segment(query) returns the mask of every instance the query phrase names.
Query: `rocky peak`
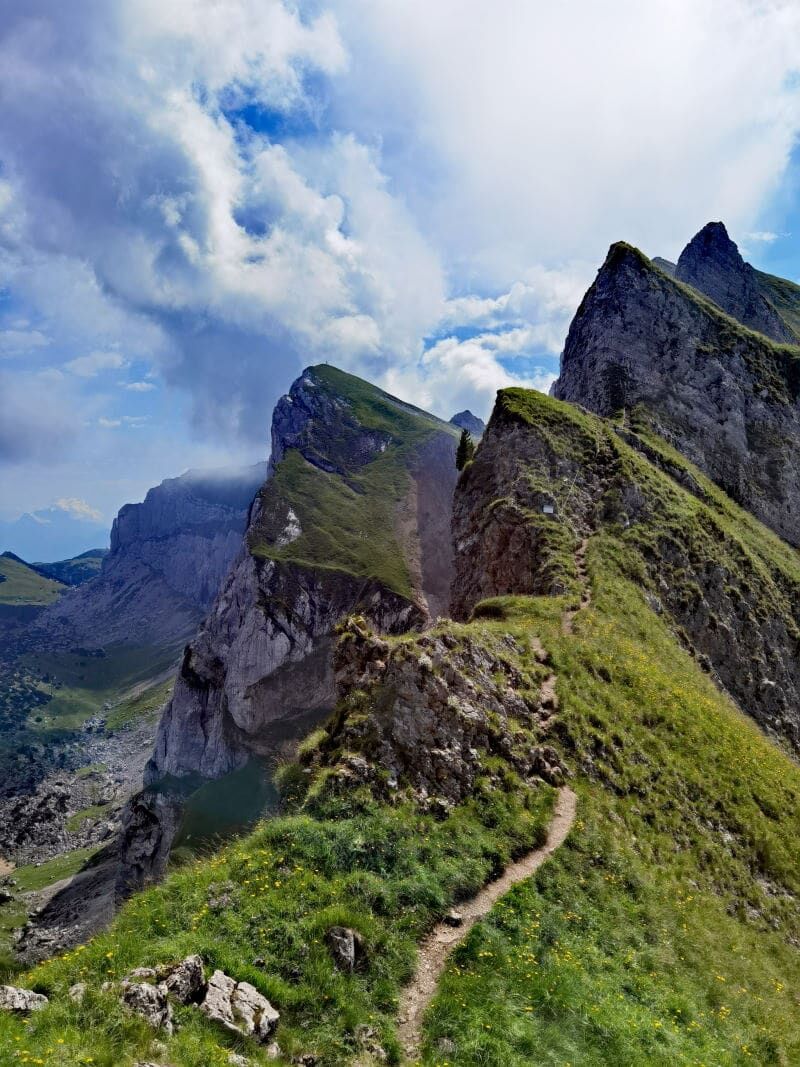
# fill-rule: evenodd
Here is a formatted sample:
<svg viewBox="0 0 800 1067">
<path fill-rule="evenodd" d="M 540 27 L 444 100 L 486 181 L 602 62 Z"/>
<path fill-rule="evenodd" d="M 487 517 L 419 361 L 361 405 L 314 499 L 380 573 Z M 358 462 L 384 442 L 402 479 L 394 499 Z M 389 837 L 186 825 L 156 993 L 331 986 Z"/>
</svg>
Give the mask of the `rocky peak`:
<svg viewBox="0 0 800 1067">
<path fill-rule="evenodd" d="M 404 632 L 445 610 L 452 571 L 449 520 L 456 474 L 454 461 L 457 433 L 453 427 L 336 368 L 323 365 L 307 368 L 277 405 L 272 422 L 272 454 L 268 476 L 253 506 L 244 544 L 199 634 L 187 649 L 174 694 L 163 716 L 148 778 L 154 782 L 166 774 L 217 777 L 245 764 L 252 756 L 266 756 L 333 708 L 332 632 L 342 617 L 357 608 L 382 632 Z"/>
<path fill-rule="evenodd" d="M 706 299 L 658 269 L 640 251 L 625 243 L 613 244 L 605 262 L 583 300 L 569 330 L 553 395 L 605 416 L 642 409 L 653 428 L 720 485 L 735 500 L 793 544 L 800 544 L 800 410 L 800 359 L 793 348 L 777 344 L 739 324 Z M 708 240 L 720 244 L 723 228 L 710 230 Z"/>
<path fill-rule="evenodd" d="M 722 309 L 747 327 L 758 331 L 779 342 L 796 343 L 796 337 L 761 291 L 755 270 L 743 260 L 737 246 L 730 238 L 723 222 L 710 222 L 695 235 L 680 255 L 675 271 L 675 277 L 699 290 Z"/>
<path fill-rule="evenodd" d="M 485 430 L 485 423 L 468 409 L 456 413 L 449 421 L 458 428 L 467 430 L 471 435 L 476 440 L 482 436 Z"/>
</svg>

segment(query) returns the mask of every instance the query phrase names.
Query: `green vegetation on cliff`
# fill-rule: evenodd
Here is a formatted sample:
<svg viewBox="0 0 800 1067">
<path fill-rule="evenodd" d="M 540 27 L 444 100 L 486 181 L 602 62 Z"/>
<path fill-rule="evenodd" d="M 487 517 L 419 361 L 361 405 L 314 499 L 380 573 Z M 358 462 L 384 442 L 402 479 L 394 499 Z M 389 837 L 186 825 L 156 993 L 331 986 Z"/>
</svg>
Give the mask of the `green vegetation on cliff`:
<svg viewBox="0 0 800 1067">
<path fill-rule="evenodd" d="M 526 677 L 540 643 L 555 678 L 560 707 L 547 741 L 560 750 L 579 798 L 578 822 L 566 843 L 531 880 L 512 891 L 458 948 L 428 1015 L 423 1061 L 430 1067 L 559 1065 L 735 1067 L 800 1063 L 800 1025 L 795 994 L 800 984 L 800 873 L 795 851 L 800 828 L 800 768 L 718 689 L 673 613 L 701 603 L 716 582 L 751 630 L 778 622 L 792 639 L 800 572 L 795 553 L 640 426 L 620 428 L 539 395 L 512 389 L 501 393 L 495 419 L 464 478 L 472 479 L 495 433 L 510 425 L 577 466 L 575 481 L 552 488 L 559 507 L 553 517 L 537 515 L 537 535 L 568 582 L 563 596 L 500 597 L 479 604 L 470 623 L 442 623 L 432 632 L 494 648 L 502 640 Z M 322 1064 L 370 1063 L 357 1027 L 369 1026 L 393 1063 L 400 1058 L 393 1027 L 399 987 L 412 971 L 415 945 L 432 922 L 506 863 L 509 856 L 541 839 L 553 796 L 549 787 L 530 788 L 508 771 L 497 789 L 481 778 L 472 797 L 439 822 L 401 797 L 394 804 L 366 798 L 362 789 L 331 795 L 324 789 L 324 762 L 372 753 L 325 753 L 323 733 L 307 744 L 306 767 L 316 751 L 323 769 L 309 791 L 302 768 L 287 768 L 281 778 L 300 807 L 150 889 L 126 905 L 109 933 L 19 979 L 51 995 L 50 1006 L 29 1021 L 0 1017 L 0 1060 L 123 1067 L 152 1057 L 152 1033 L 99 987 L 137 967 L 196 953 L 265 993 L 282 1014 L 277 1036 L 286 1057 L 313 1052 Z M 178 1009 L 180 1028 L 160 1057 L 173 1065 L 225 1064 L 230 1048 L 245 1052 L 253 1063 L 267 1062 L 264 1051 L 217 1030 L 193 1009 Z M 353 926 L 365 939 L 366 961 L 352 976 L 337 972 L 323 940 L 331 925 Z M 390 713 L 385 694 L 366 688 L 348 703 L 360 715 Z M 572 618 L 583 582 L 574 554 L 585 536 L 590 601 Z M 81 1006 L 68 1000 L 67 987 L 80 979 L 91 989 Z M 428 636 L 395 638 L 424 669 L 416 645 Z M 529 487 L 539 492 L 544 470 L 531 468 Z"/>
<path fill-rule="evenodd" d="M 290 447 L 261 492 L 261 518 L 248 535 L 253 556 L 297 563 L 304 567 L 340 570 L 357 578 L 375 578 L 396 592 L 409 597 L 411 590 L 407 547 L 403 542 L 403 509 L 410 506 L 411 474 L 420 463 L 420 450 L 437 435 L 446 434 L 456 444 L 458 429 L 400 401 L 362 380 L 325 364 L 310 369 L 314 384 L 307 387 L 311 401 L 331 415 L 316 418 L 312 436 L 304 440 L 300 448 Z M 300 531 L 287 530 L 290 508 Z"/>
</svg>

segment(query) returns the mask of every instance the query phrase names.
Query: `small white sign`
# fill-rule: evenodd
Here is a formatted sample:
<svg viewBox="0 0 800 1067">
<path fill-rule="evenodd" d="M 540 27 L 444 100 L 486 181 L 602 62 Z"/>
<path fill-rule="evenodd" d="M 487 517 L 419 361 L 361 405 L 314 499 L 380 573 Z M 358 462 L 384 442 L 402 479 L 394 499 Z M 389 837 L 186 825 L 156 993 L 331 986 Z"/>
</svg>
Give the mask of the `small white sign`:
<svg viewBox="0 0 800 1067">
<path fill-rule="evenodd" d="M 555 513 L 555 506 L 550 503 L 546 503 L 542 505 L 542 510 L 544 514 L 551 515 Z"/>
</svg>

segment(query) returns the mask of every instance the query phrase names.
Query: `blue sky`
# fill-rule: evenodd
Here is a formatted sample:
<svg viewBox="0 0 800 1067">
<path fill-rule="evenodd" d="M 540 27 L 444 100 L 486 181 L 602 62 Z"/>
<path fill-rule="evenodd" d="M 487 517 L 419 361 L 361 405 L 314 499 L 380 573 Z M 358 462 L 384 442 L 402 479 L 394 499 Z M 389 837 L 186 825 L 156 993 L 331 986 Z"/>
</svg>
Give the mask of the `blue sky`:
<svg viewBox="0 0 800 1067">
<path fill-rule="evenodd" d="M 188 468 L 264 459 L 273 403 L 306 364 L 329 359 L 445 416 L 466 406 L 486 416 L 497 387 L 513 383 L 548 388 L 571 315 L 612 241 L 622 238 L 671 258 L 705 221 L 723 219 L 751 263 L 799 280 L 800 7 L 792 0 L 634 0 L 531 2 L 317 0 L 312 4 L 262 0 L 87 0 L 76 6 L 49 0 L 0 0 L 0 391 L 0 521 L 50 507 L 101 525 L 153 484 Z"/>
</svg>

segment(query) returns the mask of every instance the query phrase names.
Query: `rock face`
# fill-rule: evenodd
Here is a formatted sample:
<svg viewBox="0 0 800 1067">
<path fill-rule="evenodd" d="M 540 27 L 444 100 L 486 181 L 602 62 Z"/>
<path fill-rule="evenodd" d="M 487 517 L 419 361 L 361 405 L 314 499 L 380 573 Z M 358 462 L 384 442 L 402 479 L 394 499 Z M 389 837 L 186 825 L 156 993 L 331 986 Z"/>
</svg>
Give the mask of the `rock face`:
<svg viewBox="0 0 800 1067">
<path fill-rule="evenodd" d="M 523 672 L 517 664 L 522 649 L 510 634 L 500 638 L 455 636 L 445 623 L 442 631 L 435 629 L 407 641 L 391 644 L 368 629 L 362 619 L 351 617 L 343 630 L 336 653 L 337 684 L 341 702 L 315 757 L 327 768 L 327 789 L 347 793 L 362 785 L 386 800 L 399 789 L 409 791 L 415 800 L 435 813 L 469 797 L 490 756 L 502 758 L 523 778 L 539 776 L 560 785 L 565 773 L 554 750 L 538 745 L 553 711 L 544 701 L 534 672 Z"/>
<path fill-rule="evenodd" d="M 780 346 L 742 327 L 710 303 L 658 270 L 644 255 L 626 244 L 614 245 L 571 324 L 553 394 L 605 416 L 632 409 L 645 413 L 653 429 L 705 472 L 736 501 L 794 545 L 800 544 L 800 355 L 794 347 Z"/>
<path fill-rule="evenodd" d="M 485 430 L 485 423 L 466 408 L 465 410 L 457 413 L 450 419 L 450 423 L 461 429 L 466 429 L 476 441 L 481 437 Z"/>
<path fill-rule="evenodd" d="M 752 521 L 653 439 L 522 390 L 503 390 L 474 461 L 459 479 L 454 501 L 453 530 L 456 556 L 452 614 L 466 619 L 479 601 L 504 594 L 578 594 L 575 554 L 580 540 L 607 529 L 635 555 L 636 581 L 643 586 L 649 605 L 671 619 L 676 631 L 708 672 L 765 731 L 800 749 L 800 582 L 792 550 L 766 539 L 768 553 L 761 552 L 734 531 L 747 532 Z M 554 513 L 542 511 L 548 501 Z"/>
<path fill-rule="evenodd" d="M 272 427 L 272 454 L 268 478 L 253 506 L 245 542 L 198 636 L 187 648 L 173 696 L 163 715 L 147 781 L 193 773 L 215 778 L 245 764 L 251 756 L 273 754 L 277 741 L 300 731 L 333 706 L 332 630 L 340 618 L 358 607 L 381 630 L 398 633 L 418 625 L 445 607 L 452 567 L 447 528 L 454 481 L 455 430 L 355 378 L 326 366 L 308 369 L 276 407 Z"/>
<path fill-rule="evenodd" d="M 189 472 L 149 490 L 143 503 L 124 505 L 115 520 L 111 531 L 111 550 L 103 560 L 99 576 L 69 592 L 38 618 L 30 638 L 40 637 L 57 646 L 93 648 L 118 643 L 146 643 L 154 645 L 179 642 L 193 633 L 208 607 L 239 548 L 250 504 L 265 475 L 263 463 L 253 467 Z"/>
<path fill-rule="evenodd" d="M 702 292 L 724 311 L 749 328 L 760 332 L 780 343 L 797 344 L 797 338 L 762 292 L 757 272 L 743 260 L 736 245 L 730 238 L 722 222 L 710 222 L 690 242 L 682 252 L 675 269 L 675 277 Z"/>
</svg>

